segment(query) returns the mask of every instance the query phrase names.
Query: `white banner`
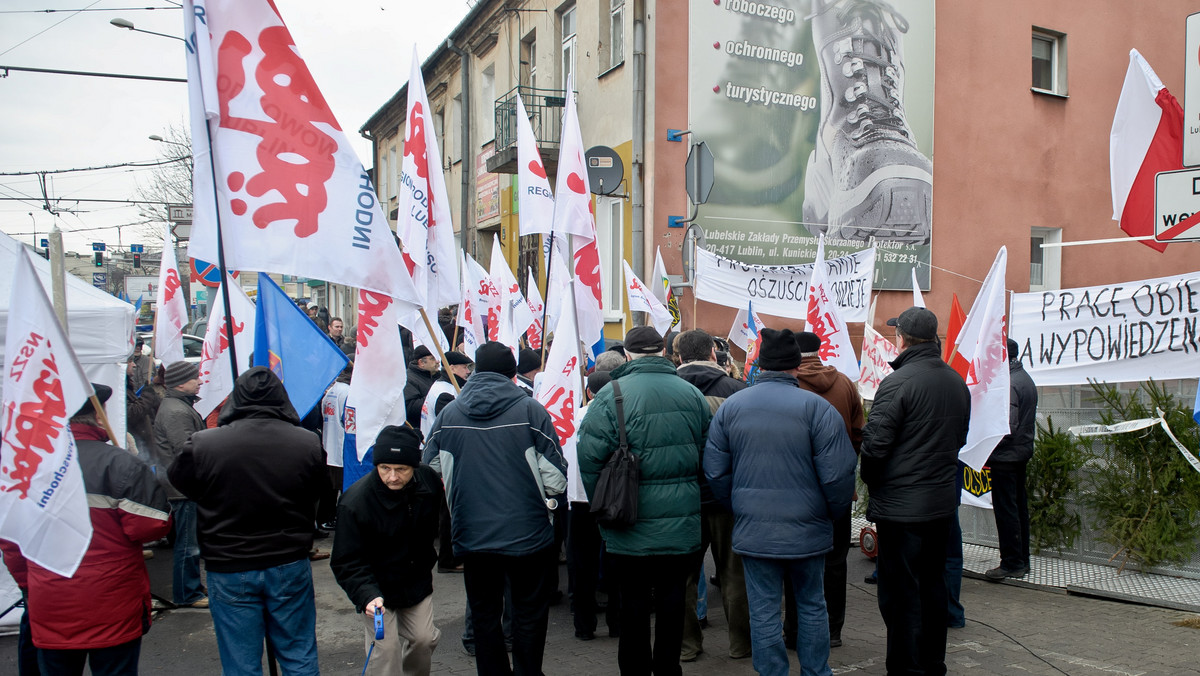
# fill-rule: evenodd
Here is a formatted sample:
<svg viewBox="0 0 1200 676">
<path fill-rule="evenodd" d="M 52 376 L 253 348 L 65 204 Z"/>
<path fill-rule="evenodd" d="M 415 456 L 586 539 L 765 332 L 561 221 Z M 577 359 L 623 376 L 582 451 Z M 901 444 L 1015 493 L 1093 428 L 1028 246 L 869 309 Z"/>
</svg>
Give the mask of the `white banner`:
<svg viewBox="0 0 1200 676">
<path fill-rule="evenodd" d="M 1019 357 L 1038 386 L 1086 384 L 1089 379 L 1105 382 L 1138 382 L 1150 379 L 1194 378 L 1200 374 L 1200 271 L 1183 275 L 1079 288 L 1015 294 L 1010 315 L 1010 336 L 1019 343 Z"/>
<path fill-rule="evenodd" d="M 864 327 L 864 336 L 862 346 L 861 367 L 857 383 L 860 396 L 867 400 L 873 400 L 881 380 L 893 371 L 889 362 L 898 357 L 899 352 L 893 341 L 887 338 L 873 329 L 869 322 Z"/>
<path fill-rule="evenodd" d="M 813 264 L 777 266 L 747 265 L 698 248 L 696 263 L 696 291 L 697 299 L 728 307 L 746 308 L 750 300 L 754 302 L 756 311 L 776 316 L 805 320 L 807 313 L 808 285 L 812 275 Z M 872 292 L 872 283 L 875 266 L 875 248 L 871 248 L 826 261 L 826 272 L 840 312 L 845 322 L 865 322 Z"/>
<path fill-rule="evenodd" d="M 971 399 L 969 429 L 966 443 L 959 453 L 959 460 L 978 471 L 983 467 L 997 443 L 1010 432 L 1010 381 L 1005 339 L 1003 332 L 1005 320 L 1005 280 L 1007 265 L 1007 249 L 1002 245 L 957 338 L 958 352 L 971 364 L 966 380 Z"/>
<path fill-rule="evenodd" d="M 199 370 L 200 388 L 194 408 L 202 417 L 206 417 L 233 392 L 235 381 L 230 367 L 229 350 L 229 332 L 226 328 L 223 293 L 218 287 L 213 301 L 203 345 Z M 231 311 L 233 343 L 238 361 L 237 374 L 241 373 L 250 367 L 250 361 L 255 345 L 256 319 L 256 306 L 248 297 L 236 279 L 229 289 Z"/>
<path fill-rule="evenodd" d="M 155 334 L 153 348 L 155 354 L 165 366 L 184 359 L 182 340 L 183 327 L 187 322 L 187 305 L 181 286 L 181 281 L 169 225 L 164 225 L 164 241 L 160 264 L 160 272 L 157 291 L 155 295 L 156 311 L 154 326 Z"/>
<path fill-rule="evenodd" d="M 1188 463 L 1198 472 L 1200 472 L 1200 458 L 1188 451 L 1176 437 L 1163 416 L 1163 412 L 1160 408 L 1155 410 L 1159 417 L 1120 422 L 1112 425 L 1093 424 L 1068 427 L 1068 432 L 1080 437 L 1093 436 L 1098 436 L 1131 432 L 1158 425 L 1162 428 Z"/>
</svg>

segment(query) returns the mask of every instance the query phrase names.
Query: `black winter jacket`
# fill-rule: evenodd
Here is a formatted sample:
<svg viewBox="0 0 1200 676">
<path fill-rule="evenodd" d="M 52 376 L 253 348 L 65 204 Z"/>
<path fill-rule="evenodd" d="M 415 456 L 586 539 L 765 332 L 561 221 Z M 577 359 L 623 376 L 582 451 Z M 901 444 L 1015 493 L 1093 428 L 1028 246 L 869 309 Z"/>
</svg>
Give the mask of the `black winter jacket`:
<svg viewBox="0 0 1200 676">
<path fill-rule="evenodd" d="M 710 405 L 710 413 L 714 415 L 726 398 L 749 387 L 746 383 L 731 377 L 714 362 L 689 362 L 677 368 L 678 375 L 701 391 Z M 728 512 L 715 497 L 701 467 L 699 479 L 701 502 L 702 506 L 711 510 Z"/>
<path fill-rule="evenodd" d="M 421 410 L 428 392 L 438 376 L 420 368 L 413 364 L 409 364 L 407 371 L 407 378 L 404 390 L 404 395 L 407 421 L 415 429 L 420 429 L 420 420 Z"/>
<path fill-rule="evenodd" d="M 197 529 L 200 549 L 209 570 L 223 573 L 265 569 L 307 558 L 312 544 L 316 502 L 328 483 L 320 440 L 316 435 L 298 426 L 299 420 L 278 377 L 264 367 L 255 367 L 239 376 L 229 402 L 219 416 L 219 427 L 194 433 L 169 469 L 170 482 L 197 504 Z"/>
<path fill-rule="evenodd" d="M 868 519 L 907 522 L 922 522 L 949 516 L 958 508 L 959 492 L 956 481 L 958 452 L 966 442 L 970 412 L 970 394 L 962 378 L 942 360 L 936 341 L 910 346 L 891 364 L 894 370 L 880 384 L 864 430 L 861 457 L 861 475 L 870 490 L 867 513 Z"/>
<path fill-rule="evenodd" d="M 1009 364 L 1010 386 L 1010 434 L 1001 439 L 992 453 L 987 464 L 1000 469 L 1015 468 L 1028 462 L 1033 454 L 1036 431 L 1036 413 L 1038 398 L 1036 385 L 1023 367 L 1017 355 L 1010 355 Z"/>
<path fill-rule="evenodd" d="M 438 557 L 432 543 L 438 536 L 440 506 L 444 497 L 441 480 L 429 466 L 423 465 L 415 469 L 412 480 L 402 489 L 394 492 L 384 484 L 376 471 L 371 471 L 347 490 L 339 501 L 337 527 L 330 565 L 336 579 L 360 613 L 373 598 L 382 597 L 386 608 L 399 609 L 414 606 L 433 592 L 431 568 Z"/>
</svg>

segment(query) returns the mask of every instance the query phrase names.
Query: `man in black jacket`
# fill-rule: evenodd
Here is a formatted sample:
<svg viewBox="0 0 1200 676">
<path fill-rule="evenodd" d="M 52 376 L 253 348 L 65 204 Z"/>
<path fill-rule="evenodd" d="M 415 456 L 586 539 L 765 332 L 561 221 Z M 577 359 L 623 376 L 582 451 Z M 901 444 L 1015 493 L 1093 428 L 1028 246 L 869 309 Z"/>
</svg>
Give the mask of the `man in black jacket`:
<svg viewBox="0 0 1200 676">
<path fill-rule="evenodd" d="M 318 674 L 314 591 L 309 560 L 317 500 L 328 484 L 319 436 L 298 426 L 300 421 L 279 378 L 266 367 L 254 367 L 239 376 L 229 401 L 220 414 L 218 428 L 194 433 L 169 469 L 170 482 L 197 505 L 199 546 L 207 568 L 212 617 L 223 669 L 227 673 L 260 673 L 265 634 L 269 636 L 284 674 Z"/>
<path fill-rule="evenodd" d="M 404 390 L 406 413 L 406 418 L 410 426 L 416 429 L 420 428 L 421 409 L 430 388 L 436 380 L 439 369 L 439 362 L 425 345 L 420 345 L 415 348 L 407 370 L 407 379 Z"/>
<path fill-rule="evenodd" d="M 747 657 L 751 654 L 750 623 L 742 560 L 732 549 L 734 516 L 716 500 L 706 480 L 700 476 L 701 509 L 701 558 L 711 543 L 718 578 L 721 583 L 723 609 L 727 618 L 731 657 L 735 659 Z M 713 414 L 727 397 L 748 387 L 745 383 L 729 376 L 716 362 L 715 343 L 711 335 L 695 328 L 678 335 L 675 346 L 682 363 L 676 373 L 703 393 Z M 700 623 L 695 611 L 699 578 L 703 572 L 702 567 L 689 577 L 685 598 L 684 628 L 681 661 L 692 661 L 702 652 L 703 638 Z"/>
<path fill-rule="evenodd" d="M 1001 561 L 998 567 L 985 571 L 988 580 L 999 581 L 1007 577 L 1022 578 L 1029 572 L 1029 518 L 1026 488 L 1026 467 L 1033 454 L 1033 448 L 1036 431 L 1036 413 L 1038 398 L 1036 386 L 1020 362 L 1017 343 L 1009 338 L 1007 342 L 1010 382 L 1010 434 L 1001 439 L 989 458 L 993 506 L 997 529 Z"/>
<path fill-rule="evenodd" d="M 957 454 L 966 441 L 970 411 L 970 394 L 961 377 L 942 361 L 937 340 L 937 317 L 926 308 L 912 307 L 901 314 L 895 322 L 901 355 L 891 363 L 894 371 L 880 383 L 863 435 L 860 473 L 869 490 L 867 517 L 876 523 L 882 545 L 878 559 L 878 604 L 888 630 L 886 667 L 889 674 L 946 674 L 945 659 L 947 593 L 943 578 L 950 521 L 958 507 Z"/>
<path fill-rule="evenodd" d="M 433 623 L 431 569 L 437 557 L 432 543 L 438 536 L 439 511 L 444 499 L 441 480 L 431 468 L 420 464 L 420 436 L 408 427 L 388 426 L 379 431 L 371 456 L 376 469 L 352 485 L 341 500 L 331 567 L 338 582 L 359 612 L 364 612 L 367 649 L 375 639 L 374 613 L 383 614 L 384 640 L 376 643 L 370 662 L 371 673 L 384 674 L 429 675 L 431 658 L 441 635 Z"/>
</svg>

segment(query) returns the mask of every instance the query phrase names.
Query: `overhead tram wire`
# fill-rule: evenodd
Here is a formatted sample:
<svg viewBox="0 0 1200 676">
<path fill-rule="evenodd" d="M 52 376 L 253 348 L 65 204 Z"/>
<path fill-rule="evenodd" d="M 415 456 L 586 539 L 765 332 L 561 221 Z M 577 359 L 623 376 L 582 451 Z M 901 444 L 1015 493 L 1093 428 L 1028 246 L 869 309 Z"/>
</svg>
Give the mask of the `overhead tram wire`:
<svg viewBox="0 0 1200 676">
<path fill-rule="evenodd" d="M 140 11 L 165 10 L 176 10 L 182 8 L 177 5 L 155 7 L 141 7 L 93 8 L 89 4 L 89 7 L 80 9 L 54 9 L 50 8 L 44 9 L 22 10 L 0 10 L 0 14 L 35 14 L 64 13 L 69 12 L 73 13 L 86 12 Z"/>
<path fill-rule="evenodd" d="M 0 53 L 0 57 L 10 52 L 52 29 L 82 12 L 89 10 L 97 4 L 99 4 L 100 0 L 96 0 L 86 7 L 72 12 L 61 20 L 25 39 Z"/>
</svg>

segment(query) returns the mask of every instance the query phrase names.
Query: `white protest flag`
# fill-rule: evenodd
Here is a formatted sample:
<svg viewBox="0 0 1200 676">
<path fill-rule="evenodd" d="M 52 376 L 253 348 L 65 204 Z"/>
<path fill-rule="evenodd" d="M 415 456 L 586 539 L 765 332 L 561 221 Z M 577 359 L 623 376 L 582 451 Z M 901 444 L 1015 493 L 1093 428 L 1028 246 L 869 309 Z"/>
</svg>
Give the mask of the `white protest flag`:
<svg viewBox="0 0 1200 676">
<path fill-rule="evenodd" d="M 535 319 L 504 256 L 498 238 L 494 235 L 490 267 L 490 278 L 499 296 L 498 333 L 494 339 L 510 347 L 520 348 L 520 338 L 533 323 Z"/>
<path fill-rule="evenodd" d="M 297 275 L 386 293 L 412 308 L 419 300 L 369 178 L 312 77 L 274 3 L 267 0 L 186 0 L 183 14 L 188 45 L 188 72 L 194 163 L 194 219 L 189 247 L 191 257 L 211 262 L 218 261 L 218 214 L 227 267 Z"/>
<path fill-rule="evenodd" d="M 552 419 L 570 473 L 578 474 L 576 449 L 577 435 L 577 423 L 575 411 L 584 402 L 581 382 L 580 343 L 572 321 L 564 321 L 553 342 L 547 355 L 536 398 L 546 408 Z M 563 294 L 560 315 L 570 317 L 573 312 L 573 299 L 571 294 Z M 576 494 L 567 496 L 570 501 L 586 501 L 586 496 L 579 490 Z M 578 481 L 568 483 L 568 490 L 580 488 Z"/>
<path fill-rule="evenodd" d="M 1005 334 L 1005 283 L 1007 251 L 1002 245 L 957 338 L 957 350 L 970 364 L 966 382 L 971 394 L 971 409 L 967 442 L 959 453 L 960 460 L 977 471 L 983 467 L 997 443 L 1009 433 L 1010 383 Z"/>
<path fill-rule="evenodd" d="M 202 417 L 209 415 L 233 391 L 234 379 L 230 366 L 229 333 L 226 327 L 223 294 L 218 287 L 210 313 L 199 365 L 200 389 L 198 393 L 199 399 L 193 406 Z M 255 345 L 256 317 L 256 307 L 243 290 L 240 283 L 235 282 L 229 288 L 233 342 L 238 362 L 236 371 L 240 374 L 248 368 Z"/>
<path fill-rule="evenodd" d="M 154 325 L 154 353 L 165 366 L 184 359 L 182 339 L 183 329 L 187 321 L 187 304 L 182 290 L 176 255 L 169 225 L 165 225 L 158 284 L 156 291 L 156 313 Z"/>
<path fill-rule="evenodd" d="M 875 331 L 870 324 L 865 324 L 862 350 L 860 374 L 857 380 L 858 391 L 861 397 L 868 400 L 872 400 L 882 379 L 892 372 L 890 362 L 898 357 L 899 352 L 892 340 Z"/>
<path fill-rule="evenodd" d="M 545 322 L 545 330 L 547 334 L 553 333 L 556 329 L 562 307 L 561 295 L 570 292 L 572 277 L 563 256 L 555 255 L 549 259 L 549 272 L 547 276 L 547 291 L 545 299 L 547 311 Z"/>
<path fill-rule="evenodd" d="M 360 289 L 358 302 L 357 339 L 355 362 L 347 403 L 347 417 L 353 408 L 358 460 L 363 460 L 379 432 L 385 425 L 403 425 L 406 419 L 404 396 L 407 374 L 402 341 L 398 327 L 398 309 L 404 307 L 387 295 Z M 346 420 L 347 428 L 352 421 Z"/>
<path fill-rule="evenodd" d="M 836 295 L 827 277 L 824 254 L 824 239 L 823 234 L 819 238 L 816 258 L 808 291 L 807 330 L 813 332 L 821 338 L 819 357 L 823 364 L 833 366 L 840 372 L 852 379 L 857 379 L 860 374 L 858 361 L 854 353 L 848 329 L 834 300 Z"/>
<path fill-rule="evenodd" d="M 93 392 L 70 347 L 26 251 L 23 246 L 16 262 L 6 329 L 0 452 L 0 537 L 18 544 L 24 557 L 61 576 L 72 577 L 90 545 L 92 533 L 88 502 L 74 439 L 67 422 Z"/>
<path fill-rule="evenodd" d="M 519 207 L 519 232 L 521 236 L 536 234 L 548 234 L 552 231 L 554 220 L 554 197 L 550 187 L 545 168 L 530 121 L 522 100 L 518 92 L 517 100 L 518 173 Z"/>
<path fill-rule="evenodd" d="M 670 312 L 646 287 L 640 279 L 636 276 L 627 262 L 622 259 L 626 290 L 630 310 L 649 313 L 654 328 L 661 334 L 665 335 L 674 322 Z"/>
<path fill-rule="evenodd" d="M 476 350 L 486 339 L 482 319 L 479 313 L 479 297 L 478 288 L 482 282 L 473 276 L 472 269 L 467 262 L 467 255 L 463 251 L 461 264 L 462 288 L 462 298 L 460 302 L 456 319 L 456 325 L 463 329 L 463 341 L 465 354 L 473 359 Z"/>
<path fill-rule="evenodd" d="M 727 337 L 730 343 L 749 354 L 756 339 L 755 335 L 750 329 L 749 315 L 746 308 L 740 308 L 736 316 Z M 755 325 L 760 330 L 765 327 L 759 315 L 755 311 L 753 315 Z"/>
<path fill-rule="evenodd" d="M 534 323 L 526 332 L 526 338 L 530 348 L 536 350 L 542 350 L 543 318 L 545 311 L 545 305 L 537 286 L 537 280 L 531 267 L 527 267 L 527 300 L 530 310 L 534 317 Z"/>
<path fill-rule="evenodd" d="M 590 189 L 584 156 L 584 148 L 573 89 L 573 79 L 568 77 L 566 109 L 564 113 L 557 173 L 553 232 L 556 237 L 572 236 L 572 267 L 574 279 L 575 312 L 578 318 L 579 339 L 591 347 L 602 338 L 603 329 L 602 274 L 596 236 Z"/>
<path fill-rule="evenodd" d="M 926 307 L 917 277 L 916 266 L 910 269 L 912 281 L 913 301 L 913 306 L 924 308 Z"/>
<path fill-rule="evenodd" d="M 422 345 L 428 348 L 434 356 L 438 356 L 437 348 L 439 344 L 443 352 L 450 350 L 449 342 L 437 321 L 437 316 L 433 315 L 429 317 L 434 333 L 430 333 L 429 327 L 419 311 L 410 314 L 400 319 L 400 325 L 409 329 L 412 335 L 413 347 Z"/>
<path fill-rule="evenodd" d="M 680 323 L 681 318 L 678 300 L 673 293 L 668 275 L 661 254 L 661 247 L 656 247 L 654 268 L 652 274 L 650 288 L 655 296 L 668 310 L 672 316 L 672 327 Z"/>
<path fill-rule="evenodd" d="M 405 261 L 425 310 L 432 320 L 438 309 L 458 302 L 459 293 L 453 227 L 439 148 L 416 48 L 414 44 L 408 89 L 407 111 L 399 197 L 397 232 L 401 240 Z"/>
</svg>

